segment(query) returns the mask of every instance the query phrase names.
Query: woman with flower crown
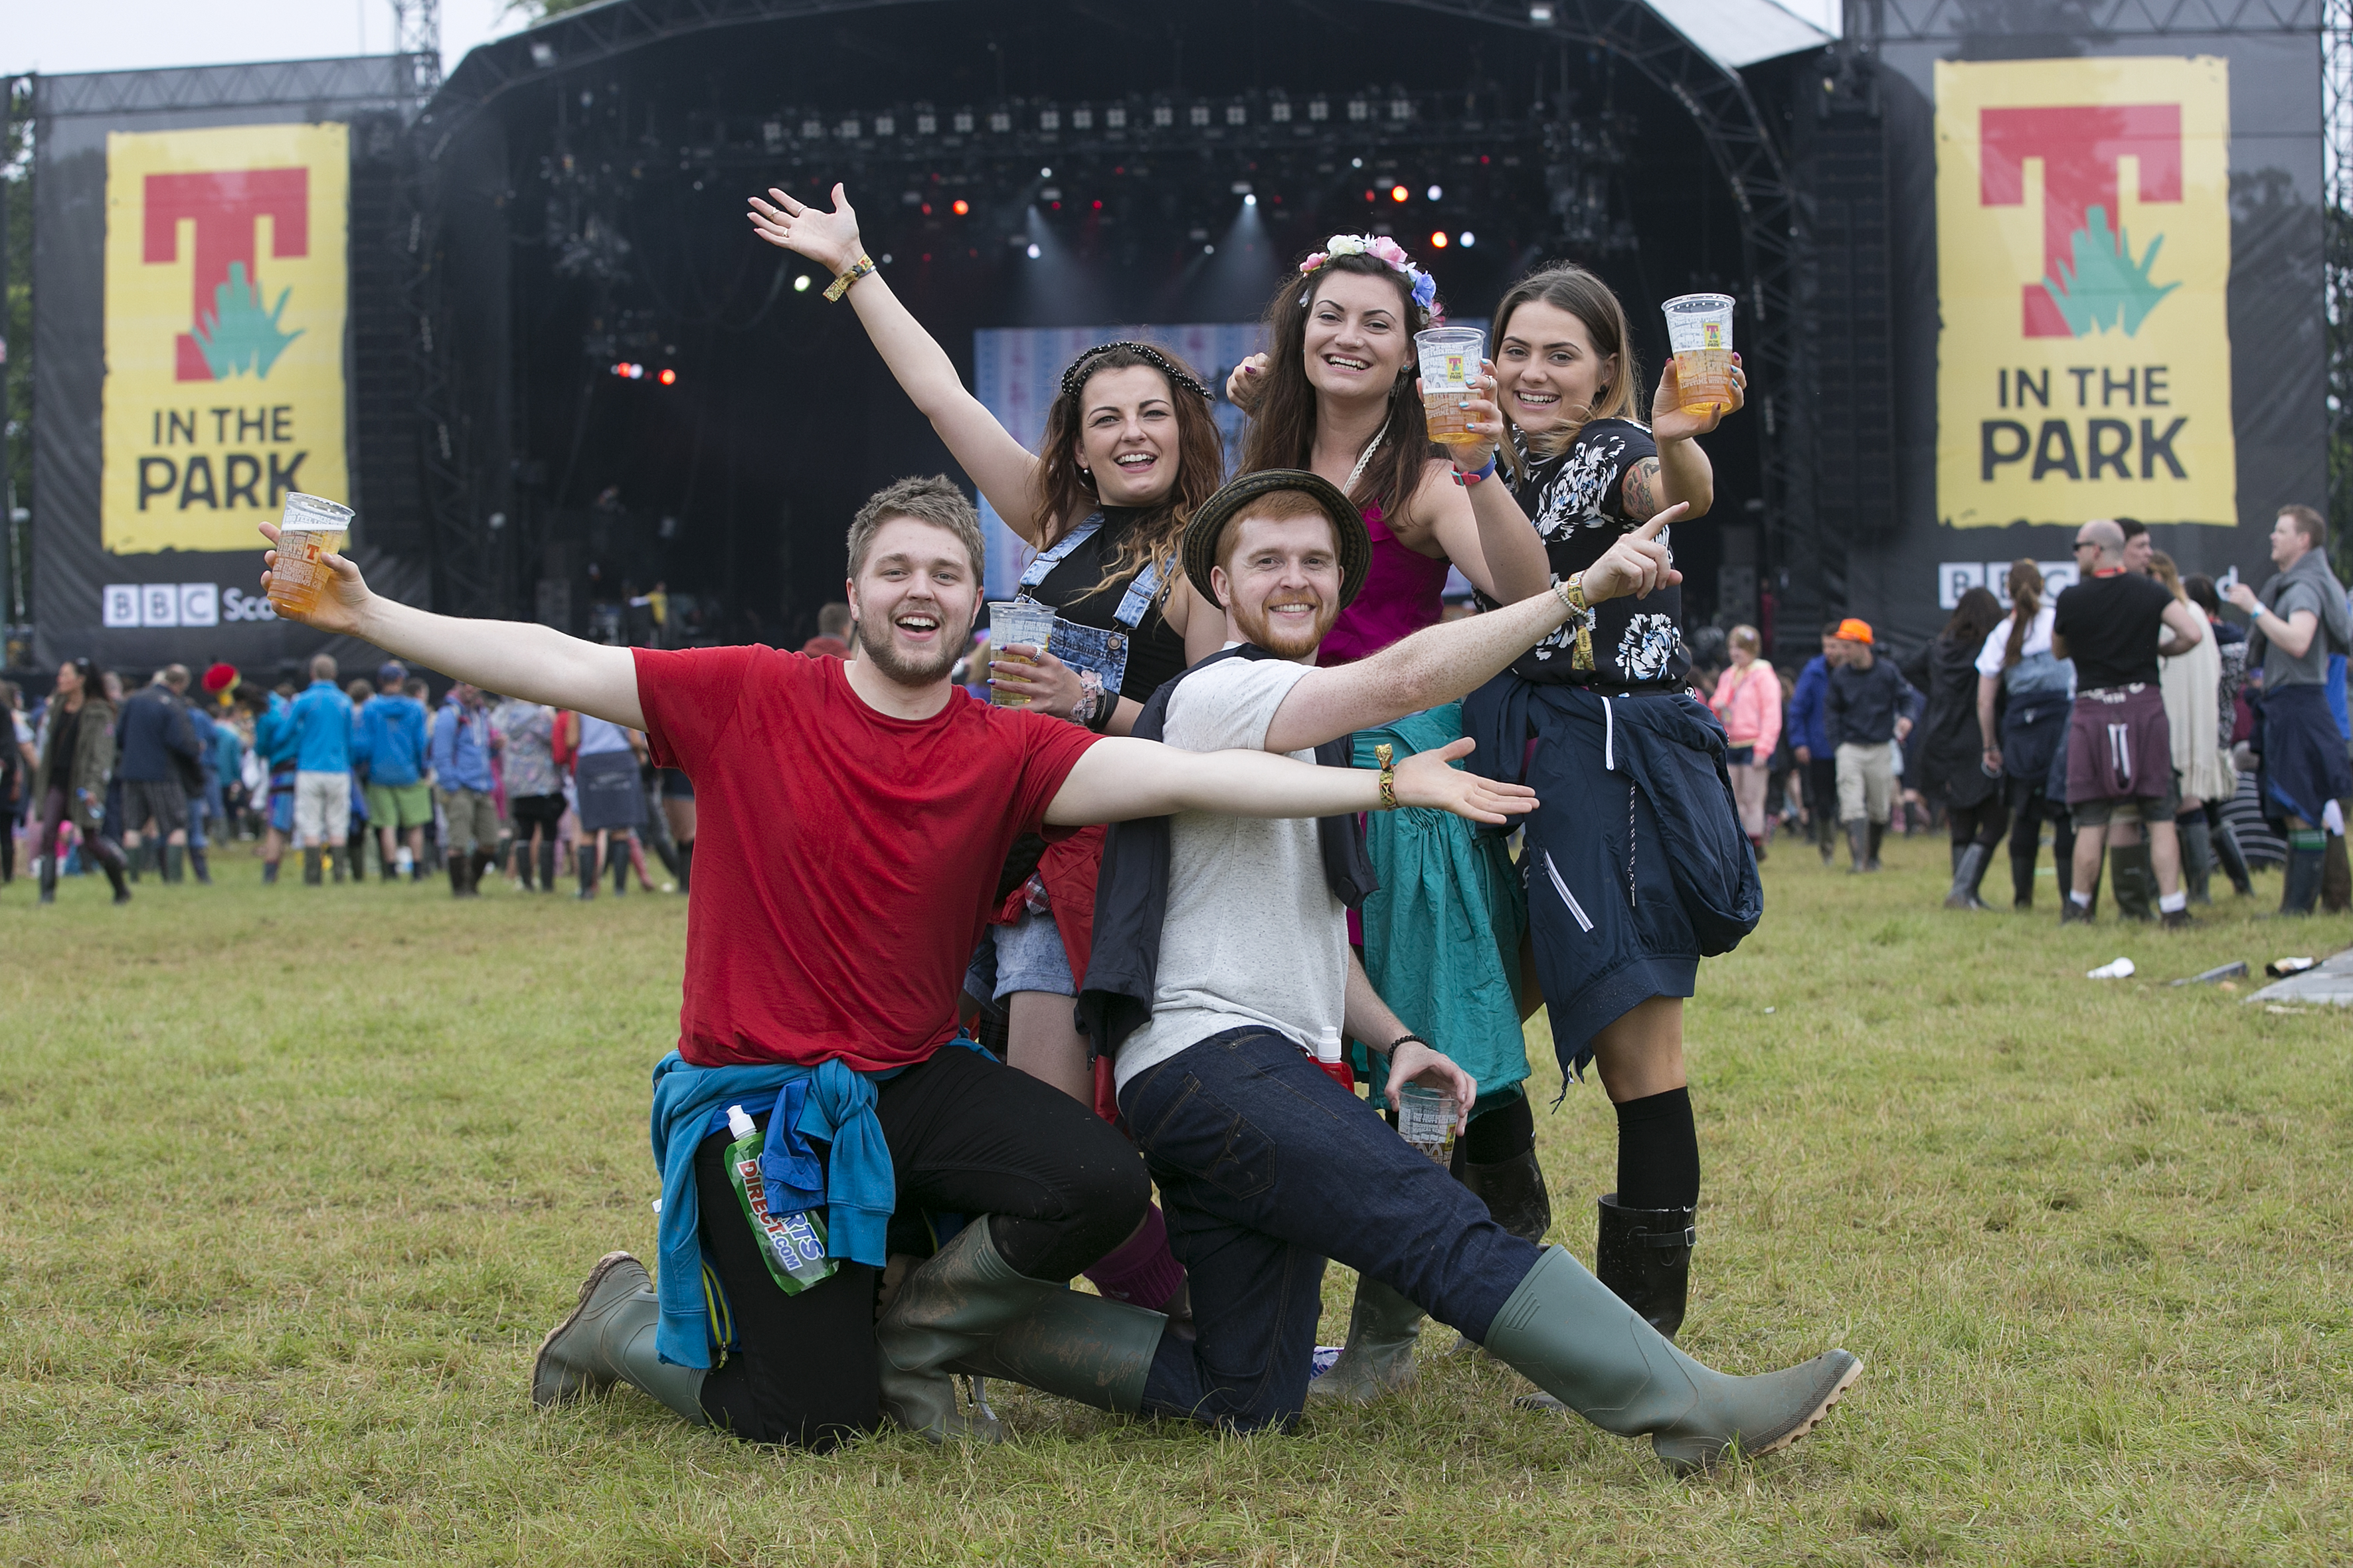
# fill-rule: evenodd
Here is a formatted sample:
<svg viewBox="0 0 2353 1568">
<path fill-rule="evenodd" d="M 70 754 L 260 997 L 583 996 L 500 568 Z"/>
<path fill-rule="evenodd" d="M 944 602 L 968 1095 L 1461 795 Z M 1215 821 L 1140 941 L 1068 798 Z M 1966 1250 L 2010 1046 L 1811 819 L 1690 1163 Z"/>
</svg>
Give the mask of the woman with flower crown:
<svg viewBox="0 0 2353 1568">
<path fill-rule="evenodd" d="M 1432 447 L 1419 385 L 1413 334 L 1439 319 L 1435 280 L 1389 237 L 1337 235 L 1301 263 L 1298 279 L 1281 287 L 1265 314 L 1267 350 L 1235 370 L 1227 391 L 1253 418 L 1241 468 L 1308 468 L 1337 484 L 1361 507 L 1374 551 L 1365 587 L 1338 618 L 1317 655 L 1326 666 L 1362 658 L 1443 617 L 1442 591 L 1452 565 L 1491 601 L 1510 602 L 1548 588 L 1542 546 L 1508 495 L 1482 506 L 1476 484 Z M 1500 838 L 1451 829 L 1421 812 L 1369 819 L 1368 844 L 1381 887 L 1350 920 L 1369 981 L 1409 1028 L 1428 1036 L 1472 1073 L 1480 1088 L 1467 1134 L 1456 1143 L 1455 1172 L 1506 1227 L 1541 1244 L 1550 1214 L 1523 1082 L 1529 1076 L 1516 984 L 1524 910 L 1514 870 Z M 1376 1280 L 1359 1279 L 1342 1357 L 1310 1386 L 1317 1399 L 1368 1399 L 1410 1385 L 1421 1310 Z M 1355 737 L 1357 765 L 1371 765 L 1376 744 L 1402 756 L 1460 738 L 1461 704 L 1450 704 Z M 1372 1056 L 1399 1042 L 1362 1041 Z"/>
<path fill-rule="evenodd" d="M 839 280 L 828 298 L 846 297 L 892 374 L 998 515 L 1035 551 L 1019 592 L 1054 608 L 1058 619 L 1048 647 L 991 646 L 990 682 L 1033 708 L 1106 733 L 1125 734 L 1156 687 L 1222 645 L 1226 622 L 1216 605 L 1204 610 L 1174 555 L 1187 518 L 1224 480 L 1224 451 L 1204 381 L 1174 353 L 1150 343 L 1115 342 L 1088 350 L 1065 371 L 1037 455 L 1023 447 L 962 384 L 948 355 L 893 293 L 862 250 L 856 213 L 837 184 L 828 213 L 774 189 L 749 204 L 759 237 L 828 268 Z M 1050 845 L 1032 836 L 1018 841 L 997 889 L 1002 904 L 966 985 L 1007 1007 L 1008 1064 L 1114 1115 L 1073 1020 L 1074 977 L 1085 973 L 1103 829 L 1092 826 Z M 1155 1205 L 1136 1235 L 1086 1272 L 1104 1295 L 1184 1317 L 1184 1275 L 1168 1250 L 1161 1211 Z"/>
</svg>

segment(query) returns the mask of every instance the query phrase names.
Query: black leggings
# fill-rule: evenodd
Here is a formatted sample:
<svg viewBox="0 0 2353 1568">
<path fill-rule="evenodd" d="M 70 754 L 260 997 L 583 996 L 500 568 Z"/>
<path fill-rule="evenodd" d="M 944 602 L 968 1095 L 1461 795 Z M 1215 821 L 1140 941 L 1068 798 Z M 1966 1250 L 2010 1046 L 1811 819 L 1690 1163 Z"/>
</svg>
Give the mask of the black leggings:
<svg viewBox="0 0 2353 1568">
<path fill-rule="evenodd" d="M 1475 1106 L 1467 1131 L 1454 1143 L 1450 1169 L 1458 1181 L 1463 1176 L 1465 1164 L 1491 1165 L 1504 1163 L 1534 1148 L 1535 1131 L 1532 1106 L 1524 1091 L 1501 1105 L 1483 1110 Z"/>
<path fill-rule="evenodd" d="M 1142 1157 L 1114 1129 L 1067 1095 L 976 1051 L 952 1046 L 881 1086 L 876 1112 L 892 1158 L 900 1217 L 922 1210 L 988 1223 L 997 1252 L 1017 1270 L 1040 1279 L 1065 1280 L 1124 1242 L 1145 1216 L 1150 1187 Z M 737 1345 L 702 1384 L 702 1405 L 713 1420 L 744 1440 L 827 1448 L 879 1426 L 879 1379 L 872 1335 L 875 1269 L 846 1263 L 831 1279 L 789 1297 L 768 1276 L 724 1168 L 725 1134 L 713 1133 L 697 1149 L 696 1176 L 701 1243 L 726 1293 Z M 894 1250 L 910 1227 L 893 1219 Z"/>
<path fill-rule="evenodd" d="M 1998 795 L 1972 806 L 1948 806 L 1948 824 L 1952 843 L 1957 847 L 1976 844 L 1990 851 L 2003 837 L 2010 816 L 2008 805 Z"/>
</svg>

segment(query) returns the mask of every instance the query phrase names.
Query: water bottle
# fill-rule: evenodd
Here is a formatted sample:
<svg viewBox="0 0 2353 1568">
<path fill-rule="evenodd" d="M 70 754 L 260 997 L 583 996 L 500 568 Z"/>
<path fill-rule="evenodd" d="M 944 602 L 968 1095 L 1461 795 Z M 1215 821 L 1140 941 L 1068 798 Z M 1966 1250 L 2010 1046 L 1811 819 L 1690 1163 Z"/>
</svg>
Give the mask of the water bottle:
<svg viewBox="0 0 2353 1568">
<path fill-rule="evenodd" d="M 778 1215 L 770 1210 L 759 1162 L 765 1142 L 765 1135 L 739 1104 L 727 1109 L 731 1143 L 725 1156 L 731 1183 L 759 1245 L 760 1254 L 777 1287 L 787 1295 L 796 1294 L 834 1275 L 839 1262 L 826 1256 L 826 1230 L 822 1215 L 814 1210 Z"/>
</svg>

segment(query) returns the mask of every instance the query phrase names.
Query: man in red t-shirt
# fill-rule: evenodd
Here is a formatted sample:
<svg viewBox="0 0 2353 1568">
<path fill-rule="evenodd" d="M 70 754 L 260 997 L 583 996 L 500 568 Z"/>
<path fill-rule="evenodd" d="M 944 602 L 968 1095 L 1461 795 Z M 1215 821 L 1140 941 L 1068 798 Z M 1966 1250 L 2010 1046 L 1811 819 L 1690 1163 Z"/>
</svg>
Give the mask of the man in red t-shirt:
<svg viewBox="0 0 2353 1568">
<path fill-rule="evenodd" d="M 348 560 L 330 556 L 338 583 L 304 625 L 361 640 L 482 687 L 647 731 L 658 764 L 683 769 L 696 784 L 702 861 L 691 890 L 678 1058 L 657 1070 L 655 1141 L 665 1172 L 662 1291 L 626 1253 L 607 1256 L 541 1351 L 533 1394 L 543 1404 L 627 1380 L 691 1420 L 715 1419 L 748 1439 L 825 1446 L 875 1426 L 882 1381 L 872 1329 L 873 1266 L 882 1261 L 881 1215 L 958 1215 L 984 1224 L 1002 1262 L 1031 1279 L 1064 1281 L 1129 1236 L 1144 1215 L 1149 1186 L 1136 1151 L 1084 1105 L 956 1041 L 956 994 L 1013 837 L 1027 831 L 1052 837 L 1088 824 L 1193 810 L 1274 817 L 1332 816 L 1407 804 L 1500 824 L 1533 798 L 1449 766 L 1451 752 L 1420 753 L 1382 773 L 1313 766 L 1258 751 L 1187 752 L 973 700 L 948 679 L 980 607 L 982 542 L 971 503 L 944 479 L 901 481 L 870 500 L 849 531 L 857 658 L 848 663 L 752 647 L 671 651 L 601 647 L 532 624 L 437 616 L 374 596 Z M 772 1281 L 723 1168 L 727 1109 L 784 1106 L 805 1091 L 787 1139 L 769 1139 L 770 1157 L 812 1135 L 829 1148 L 815 1187 L 839 1268 L 835 1276 L 789 1297 Z M 957 1338 L 886 1346 L 894 1388 L 942 1389 Z M 723 1287 L 721 1322 L 707 1317 L 697 1260 Z M 850 923 L 818 918 L 847 896 L 864 918 Z M 892 1184 L 863 1205 L 849 1195 L 882 1172 Z M 792 1190 L 763 1162 L 769 1196 Z"/>
</svg>

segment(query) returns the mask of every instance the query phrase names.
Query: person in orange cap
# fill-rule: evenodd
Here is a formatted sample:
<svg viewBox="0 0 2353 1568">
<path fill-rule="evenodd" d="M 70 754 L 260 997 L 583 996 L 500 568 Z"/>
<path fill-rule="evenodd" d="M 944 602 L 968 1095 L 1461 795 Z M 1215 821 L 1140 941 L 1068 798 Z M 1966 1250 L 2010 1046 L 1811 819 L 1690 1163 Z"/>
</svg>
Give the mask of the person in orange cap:
<svg viewBox="0 0 2353 1568">
<path fill-rule="evenodd" d="M 1873 628 L 1862 619 L 1849 617 L 1840 622 L 1836 636 L 1842 647 L 1842 659 L 1830 673 L 1825 727 L 1835 754 L 1839 816 L 1848 833 L 1852 874 L 1880 869 L 1879 849 L 1893 807 L 1894 747 L 1907 736 L 1912 723 L 1906 713 L 1914 692 L 1892 661 L 1878 658 Z"/>
</svg>

